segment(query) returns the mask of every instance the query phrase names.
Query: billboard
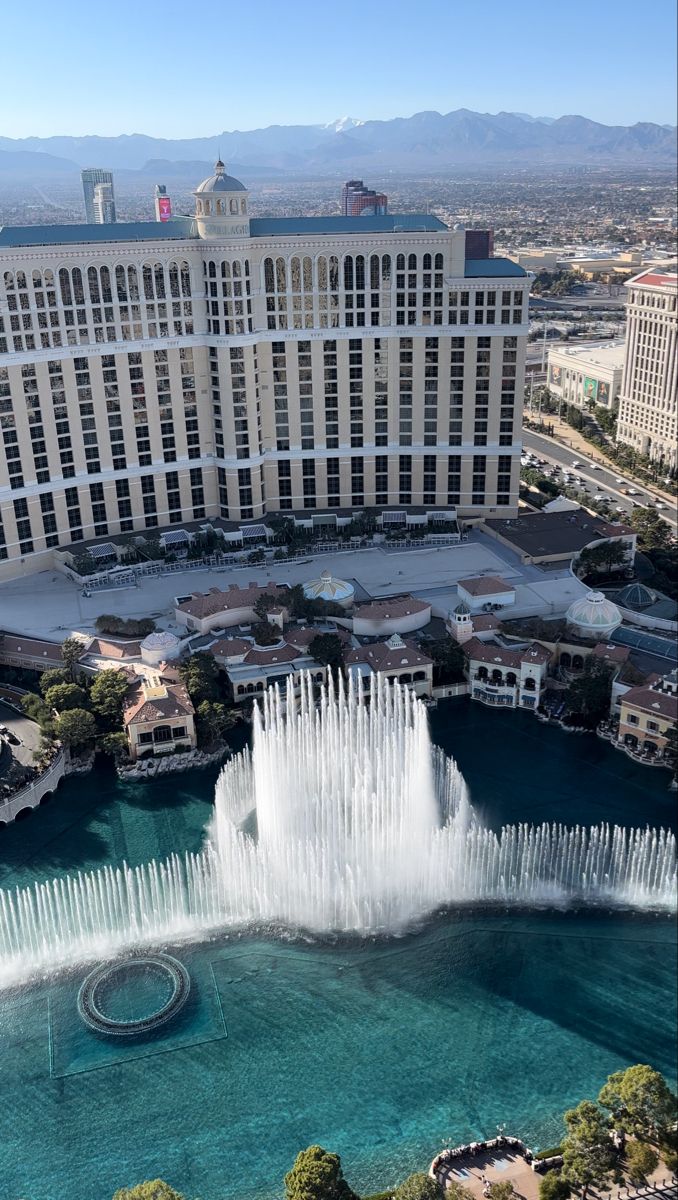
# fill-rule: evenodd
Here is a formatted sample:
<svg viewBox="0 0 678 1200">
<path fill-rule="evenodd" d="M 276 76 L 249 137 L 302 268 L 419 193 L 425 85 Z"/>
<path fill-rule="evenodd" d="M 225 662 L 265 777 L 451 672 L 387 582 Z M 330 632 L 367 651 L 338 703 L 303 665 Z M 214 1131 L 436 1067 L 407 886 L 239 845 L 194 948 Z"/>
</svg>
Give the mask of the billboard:
<svg viewBox="0 0 678 1200">
<path fill-rule="evenodd" d="M 584 377 L 584 401 L 597 401 L 598 391 L 598 381 L 589 377 Z"/>
<path fill-rule="evenodd" d="M 556 386 L 560 387 L 562 382 L 562 367 L 558 365 L 552 364 L 550 367 L 550 383 Z"/>
<path fill-rule="evenodd" d="M 607 382 L 599 381 L 598 386 L 598 403 L 605 405 L 609 405 L 610 397 L 610 384 Z"/>
<path fill-rule="evenodd" d="M 171 200 L 169 196 L 159 196 L 157 199 L 157 217 L 160 222 L 168 222 L 171 218 Z"/>
</svg>

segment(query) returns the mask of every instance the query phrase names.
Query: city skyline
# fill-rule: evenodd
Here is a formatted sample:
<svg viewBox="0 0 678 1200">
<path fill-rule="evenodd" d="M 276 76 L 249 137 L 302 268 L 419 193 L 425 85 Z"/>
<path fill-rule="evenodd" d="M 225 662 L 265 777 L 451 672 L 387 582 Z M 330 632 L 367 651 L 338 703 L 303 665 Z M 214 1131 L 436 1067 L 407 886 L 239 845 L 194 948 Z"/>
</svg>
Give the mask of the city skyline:
<svg viewBox="0 0 678 1200">
<path fill-rule="evenodd" d="M 141 132 L 160 137 L 208 136 L 222 129 L 253 129 L 275 124 L 328 124 L 346 115 L 362 120 L 385 120 L 422 111 L 526 112 L 533 116 L 582 115 L 605 124 L 631 124 L 640 121 L 675 123 L 675 10 L 668 0 L 655 0 L 654 27 L 663 33 L 648 49 L 653 71 L 644 73 L 642 89 L 628 86 L 639 60 L 635 41 L 624 47 L 623 30 L 634 27 L 636 12 L 629 0 L 606 1 L 594 7 L 572 0 L 566 26 L 556 10 L 525 0 L 517 12 L 490 0 L 467 12 L 422 0 L 416 26 L 404 6 L 392 6 L 385 21 L 379 9 L 366 9 L 349 0 L 340 23 L 306 0 L 298 0 L 284 26 L 270 0 L 264 0 L 254 42 L 248 13 L 231 12 L 227 20 L 212 0 L 201 9 L 201 26 L 224 36 L 225 71 L 207 70 L 203 55 L 187 56 L 185 23 L 168 20 L 168 11 L 154 0 L 141 10 L 122 0 L 115 25 L 100 26 L 82 0 L 69 0 L 63 11 L 68 19 L 58 25 L 44 0 L 39 0 L 31 33 L 32 87 L 6 118 L 2 129 L 5 137 L 112 136 Z M 8 94 L 22 93 L 21 57 L 2 63 Z M 19 10 L 6 15 L 6 46 L 26 38 L 25 20 Z M 116 64 L 115 104 L 102 82 L 101 48 L 105 41 L 108 61 Z M 51 83 L 56 58 L 63 75 L 78 81 L 77 87 L 55 91 Z M 152 44 L 158 71 L 148 71 L 147 45 Z M 281 64 L 295 85 L 281 88 Z M 328 50 L 342 70 L 328 72 Z M 180 66 L 181 92 L 173 84 L 173 71 Z M 596 45 L 595 64 L 586 48 Z"/>
</svg>

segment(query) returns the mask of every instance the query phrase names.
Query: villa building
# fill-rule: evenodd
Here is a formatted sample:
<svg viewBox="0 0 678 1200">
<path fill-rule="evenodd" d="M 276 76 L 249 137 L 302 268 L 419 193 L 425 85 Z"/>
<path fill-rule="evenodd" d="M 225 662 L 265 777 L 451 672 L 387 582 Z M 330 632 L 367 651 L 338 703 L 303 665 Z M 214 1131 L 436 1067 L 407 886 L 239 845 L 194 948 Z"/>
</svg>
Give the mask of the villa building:
<svg viewBox="0 0 678 1200">
<path fill-rule="evenodd" d="M 458 580 L 457 585 L 457 591 L 461 602 L 469 607 L 472 612 L 493 607 L 503 608 L 515 604 L 515 587 L 498 576 L 476 576 Z"/>
<path fill-rule="evenodd" d="M 129 757 L 134 761 L 150 753 L 154 755 L 170 753 L 180 746 L 192 750 L 197 744 L 194 717 L 194 707 L 183 684 L 166 680 L 160 675 L 147 677 L 131 688 L 124 710 L 123 721 L 124 729 L 127 736 Z"/>
<path fill-rule="evenodd" d="M 232 583 L 226 592 L 214 587 L 207 593 L 195 593 L 188 597 L 179 599 L 175 608 L 175 619 L 178 625 L 182 625 L 193 632 L 204 634 L 216 628 L 225 628 L 249 623 L 259 620 L 253 607 L 259 599 L 265 596 L 276 596 L 289 585 L 270 583 L 263 585 L 253 582 L 242 588 Z"/>
<path fill-rule="evenodd" d="M 504 646 L 497 641 L 482 641 L 474 637 L 464 645 L 464 652 L 467 659 L 471 698 L 487 705 L 520 708 L 536 711 L 553 653 L 538 642 L 522 648 Z"/>
<path fill-rule="evenodd" d="M 0 579 L 52 567 L 55 552 L 115 538 L 216 520 L 259 527 L 269 513 L 287 513 L 294 521 L 336 524 L 337 514 L 375 507 L 380 514 L 443 513 L 451 520 L 517 514 L 522 406 L 530 276 L 508 259 L 468 255 L 467 233 L 424 213 L 336 217 L 250 218 L 248 190 L 219 163 L 195 190 L 195 215 L 169 221 L 2 228 L 0 238 Z"/>
<path fill-rule="evenodd" d="M 344 660 L 349 673 L 363 679 L 363 686 L 368 687 L 370 678 L 372 674 L 384 675 L 388 680 L 411 686 L 418 696 L 431 696 L 433 685 L 433 661 L 427 656 L 413 643 L 405 641 L 396 632 L 385 642 L 365 645 L 349 651 Z"/>
<path fill-rule="evenodd" d="M 671 727 L 675 728 L 678 721 L 678 677 L 675 669 L 670 675 L 628 690 L 619 698 L 619 719 L 618 744 L 654 756 L 663 756 L 667 743 L 667 736 Z"/>
</svg>

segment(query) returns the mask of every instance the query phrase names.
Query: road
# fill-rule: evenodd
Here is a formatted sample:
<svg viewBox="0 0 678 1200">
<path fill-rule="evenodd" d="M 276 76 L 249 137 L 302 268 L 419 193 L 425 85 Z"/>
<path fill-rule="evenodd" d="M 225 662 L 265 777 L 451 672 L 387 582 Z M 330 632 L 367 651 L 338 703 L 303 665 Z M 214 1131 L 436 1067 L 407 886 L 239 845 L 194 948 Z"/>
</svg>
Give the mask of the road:
<svg viewBox="0 0 678 1200">
<path fill-rule="evenodd" d="M 584 480 L 589 486 L 593 483 L 595 490 L 609 494 L 613 507 L 622 507 L 627 514 L 632 508 L 632 501 L 646 505 L 653 495 L 648 489 L 633 481 L 629 481 L 608 468 L 592 469 L 592 460 L 579 451 L 570 448 L 536 433 L 524 429 L 522 433 L 524 446 L 529 451 L 551 463 L 561 467 L 565 467 Z M 665 508 L 657 511 L 668 522 L 674 533 L 678 532 L 678 526 L 675 509 Z M 636 489 L 637 494 L 630 498 L 623 493 L 624 486 Z M 572 464 L 576 460 L 582 465 L 573 469 Z"/>
</svg>

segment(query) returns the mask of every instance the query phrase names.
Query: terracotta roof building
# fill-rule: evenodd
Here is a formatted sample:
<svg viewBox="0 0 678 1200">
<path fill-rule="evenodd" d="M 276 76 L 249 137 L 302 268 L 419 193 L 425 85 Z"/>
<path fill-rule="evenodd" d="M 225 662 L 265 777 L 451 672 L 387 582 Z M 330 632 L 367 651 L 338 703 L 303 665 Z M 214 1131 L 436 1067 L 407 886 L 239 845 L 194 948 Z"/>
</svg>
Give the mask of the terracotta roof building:
<svg viewBox="0 0 678 1200">
<path fill-rule="evenodd" d="M 406 642 L 396 632 L 385 642 L 363 646 L 349 651 L 345 660 L 347 669 L 355 675 L 362 676 L 365 684 L 369 684 L 371 674 L 384 674 L 388 679 L 412 686 L 417 695 L 430 696 L 432 691 L 433 661 L 411 642 Z"/>
<path fill-rule="evenodd" d="M 175 621 L 193 631 L 204 633 L 218 627 L 228 627 L 254 621 L 258 619 L 253 607 L 258 599 L 264 596 L 277 596 L 287 589 L 287 585 L 270 582 L 264 585 L 253 582 L 242 588 L 234 584 L 224 591 L 214 587 L 207 593 L 194 593 L 189 598 L 180 600 L 175 607 Z"/>
<path fill-rule="evenodd" d="M 409 595 L 403 595 L 382 599 L 374 599 L 355 608 L 353 619 L 353 633 L 359 636 L 373 636 L 381 634 L 406 633 L 419 629 L 428 624 L 431 619 L 431 603 Z"/>
<path fill-rule="evenodd" d="M 537 641 L 526 647 L 510 647 L 493 640 L 483 642 L 474 637 L 464 645 L 464 652 L 467 658 L 471 698 L 487 705 L 520 708 L 535 711 L 538 707 L 549 664 L 553 656 L 550 650 Z"/>
<path fill-rule="evenodd" d="M 620 718 L 618 736 L 618 745 L 647 758 L 662 758 L 666 749 L 669 731 L 678 721 L 678 676 L 675 669 L 671 674 L 654 682 L 631 688 L 620 697 Z"/>
<path fill-rule="evenodd" d="M 124 728 L 127 735 L 129 753 L 132 760 L 150 755 L 172 753 L 177 746 L 193 748 L 197 745 L 194 717 L 194 708 L 186 689 L 181 682 L 171 682 L 161 676 L 152 676 L 133 686 L 127 696 L 123 717 Z"/>
</svg>

